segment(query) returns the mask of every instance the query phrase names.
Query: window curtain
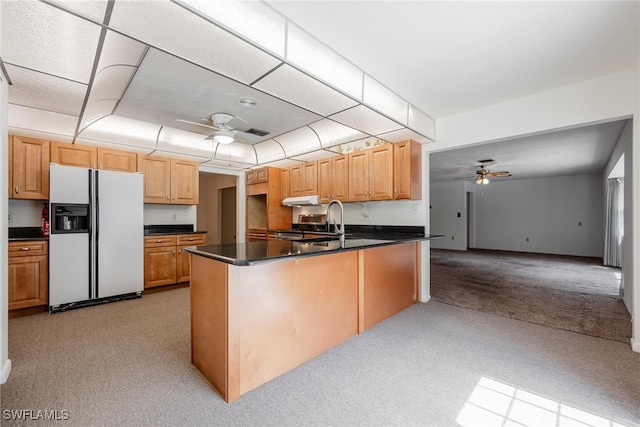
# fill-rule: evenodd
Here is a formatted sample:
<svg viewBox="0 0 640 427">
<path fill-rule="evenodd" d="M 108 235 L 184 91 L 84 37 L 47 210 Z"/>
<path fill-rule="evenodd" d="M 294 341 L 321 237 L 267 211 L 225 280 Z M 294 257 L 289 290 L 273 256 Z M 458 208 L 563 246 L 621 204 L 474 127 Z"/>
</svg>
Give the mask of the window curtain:
<svg viewBox="0 0 640 427">
<path fill-rule="evenodd" d="M 624 202 L 624 178 L 614 178 L 606 180 L 606 200 L 605 223 L 604 265 L 618 267 L 622 267 L 622 243 L 624 232 L 623 224 Z"/>
</svg>

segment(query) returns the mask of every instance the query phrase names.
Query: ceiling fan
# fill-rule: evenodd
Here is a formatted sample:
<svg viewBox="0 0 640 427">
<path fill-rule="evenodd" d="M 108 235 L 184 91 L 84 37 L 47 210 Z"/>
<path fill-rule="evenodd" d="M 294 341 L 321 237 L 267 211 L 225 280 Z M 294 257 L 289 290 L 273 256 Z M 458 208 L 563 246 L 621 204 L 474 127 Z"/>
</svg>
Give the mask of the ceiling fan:
<svg viewBox="0 0 640 427">
<path fill-rule="evenodd" d="M 481 185 L 488 185 L 489 181 L 488 177 L 510 177 L 512 173 L 505 171 L 492 172 L 484 165 L 480 165 L 480 169 L 476 171 L 476 176 L 475 183 Z"/>
<path fill-rule="evenodd" d="M 233 119 L 237 119 L 247 124 L 247 121 L 237 116 L 226 113 L 213 113 L 208 120 L 211 124 L 206 124 L 180 119 L 176 119 L 177 121 L 194 125 L 206 127 L 215 130 L 212 134 L 206 137 L 205 140 L 213 140 L 218 143 L 223 144 L 229 144 L 234 141 L 236 136 L 246 139 L 252 142 L 258 142 L 262 136 L 263 136 L 269 133 L 267 132 L 251 129 L 252 133 L 237 130 L 229 124 Z"/>
</svg>

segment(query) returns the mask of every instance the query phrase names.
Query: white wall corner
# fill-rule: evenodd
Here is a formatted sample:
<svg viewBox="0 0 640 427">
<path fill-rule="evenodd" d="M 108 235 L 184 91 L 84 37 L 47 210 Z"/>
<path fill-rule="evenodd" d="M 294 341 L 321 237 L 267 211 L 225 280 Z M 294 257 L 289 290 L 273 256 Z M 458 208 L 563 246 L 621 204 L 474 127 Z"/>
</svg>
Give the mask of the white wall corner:
<svg viewBox="0 0 640 427">
<path fill-rule="evenodd" d="M 637 341 L 632 338 L 631 337 L 630 344 L 631 342 L 631 347 L 634 352 L 636 352 L 640 353 L 640 341 Z"/>
</svg>

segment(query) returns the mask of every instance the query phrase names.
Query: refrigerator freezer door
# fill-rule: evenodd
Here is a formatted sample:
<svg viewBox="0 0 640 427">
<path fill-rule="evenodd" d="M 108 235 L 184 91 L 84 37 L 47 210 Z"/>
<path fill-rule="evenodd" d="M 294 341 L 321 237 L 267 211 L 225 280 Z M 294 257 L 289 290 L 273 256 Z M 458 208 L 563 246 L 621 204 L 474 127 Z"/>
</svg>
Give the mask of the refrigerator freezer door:
<svg viewBox="0 0 640 427">
<path fill-rule="evenodd" d="M 57 164 L 50 164 L 50 194 L 49 198 L 52 203 L 67 203 L 88 204 L 92 202 L 89 199 L 89 175 L 91 170 L 84 168 L 66 166 L 62 166 Z"/>
<path fill-rule="evenodd" d="M 135 292 L 142 292 L 144 283 L 143 214 L 143 174 L 136 174 L 101 170 L 96 172 L 96 191 L 98 199 L 95 206 L 97 221 L 95 231 L 97 242 L 97 297 L 101 298 Z"/>
<path fill-rule="evenodd" d="M 49 241 L 49 305 L 52 306 L 86 300 L 90 298 L 89 259 L 89 233 L 70 233 L 68 234 L 51 234 Z"/>
</svg>

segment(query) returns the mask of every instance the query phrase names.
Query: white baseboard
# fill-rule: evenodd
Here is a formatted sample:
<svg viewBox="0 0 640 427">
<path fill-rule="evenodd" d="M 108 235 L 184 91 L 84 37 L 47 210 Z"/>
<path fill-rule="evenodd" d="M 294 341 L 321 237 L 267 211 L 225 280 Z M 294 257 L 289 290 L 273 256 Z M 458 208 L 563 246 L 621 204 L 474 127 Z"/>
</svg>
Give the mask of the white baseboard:
<svg viewBox="0 0 640 427">
<path fill-rule="evenodd" d="M 640 342 L 636 341 L 635 341 L 632 337 L 630 341 L 631 343 L 631 347 L 634 352 L 636 352 L 640 353 Z"/>
<path fill-rule="evenodd" d="M 431 296 L 429 295 L 421 295 L 421 298 L 419 302 L 425 303 L 429 301 L 431 298 Z"/>
<path fill-rule="evenodd" d="M 0 384 L 5 384 L 9 376 L 11 369 L 11 360 L 7 359 L 2 367 L 0 382 Z"/>
</svg>

